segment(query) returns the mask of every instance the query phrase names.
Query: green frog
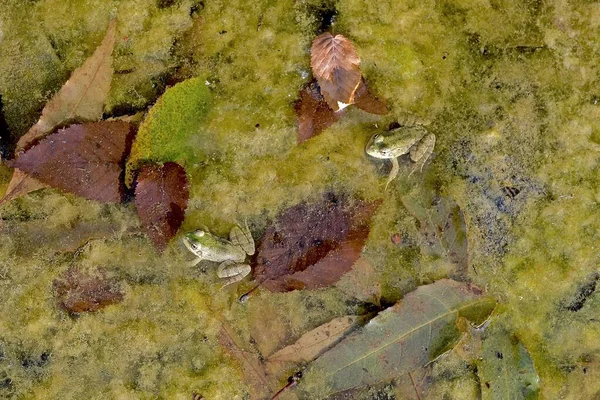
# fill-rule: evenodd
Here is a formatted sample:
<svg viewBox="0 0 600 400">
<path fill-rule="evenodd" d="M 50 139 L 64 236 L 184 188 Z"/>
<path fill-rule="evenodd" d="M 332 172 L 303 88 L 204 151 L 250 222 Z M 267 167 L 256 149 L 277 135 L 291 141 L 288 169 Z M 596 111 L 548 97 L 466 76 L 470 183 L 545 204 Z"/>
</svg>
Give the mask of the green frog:
<svg viewBox="0 0 600 400">
<path fill-rule="evenodd" d="M 386 183 L 386 191 L 390 182 L 394 180 L 398 175 L 399 169 L 398 157 L 408 154 L 410 154 L 410 159 L 416 164 L 409 176 L 417 170 L 422 171 L 423 167 L 433 152 L 436 140 L 435 135 L 429 133 L 423 126 L 417 125 L 413 126 L 401 126 L 385 134 L 376 134 L 372 136 L 367 144 L 365 151 L 370 156 L 381 159 L 390 159 L 392 163 L 392 169 Z"/>
<path fill-rule="evenodd" d="M 246 224 L 245 229 L 238 226 L 233 227 L 229 235 L 229 240 L 216 236 L 206 230 L 201 229 L 185 234 L 183 242 L 188 249 L 197 257 L 191 264 L 192 267 L 202 260 L 207 260 L 220 263 L 217 269 L 217 276 L 225 280 L 223 287 L 236 282 L 247 276 L 251 271 L 251 267 L 244 263 L 248 255 L 253 255 L 255 251 L 255 244 L 247 225 Z"/>
</svg>

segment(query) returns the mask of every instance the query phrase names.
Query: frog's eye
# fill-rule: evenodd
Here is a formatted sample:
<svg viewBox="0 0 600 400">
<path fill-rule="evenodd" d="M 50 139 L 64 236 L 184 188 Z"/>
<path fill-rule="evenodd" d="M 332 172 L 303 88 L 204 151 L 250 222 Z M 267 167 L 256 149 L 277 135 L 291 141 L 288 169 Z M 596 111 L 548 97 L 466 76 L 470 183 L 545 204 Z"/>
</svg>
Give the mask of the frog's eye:
<svg viewBox="0 0 600 400">
<path fill-rule="evenodd" d="M 383 141 L 383 137 L 381 135 L 377 134 L 374 137 L 374 142 L 379 143 L 381 143 Z"/>
<path fill-rule="evenodd" d="M 202 237 L 204 236 L 205 232 L 201 230 L 197 230 L 194 234 L 195 236 Z"/>
</svg>

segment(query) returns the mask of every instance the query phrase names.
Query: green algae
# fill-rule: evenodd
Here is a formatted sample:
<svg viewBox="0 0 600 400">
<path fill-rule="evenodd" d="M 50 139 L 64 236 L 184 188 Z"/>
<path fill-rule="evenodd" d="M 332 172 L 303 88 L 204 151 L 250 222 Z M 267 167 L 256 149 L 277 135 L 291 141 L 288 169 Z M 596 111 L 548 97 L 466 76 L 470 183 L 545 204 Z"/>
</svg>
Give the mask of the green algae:
<svg viewBox="0 0 600 400">
<path fill-rule="evenodd" d="M 163 8 L 154 0 L 117 1 L 47 0 L 32 2 L 0 0 L 0 88 L 11 133 L 18 137 L 34 123 L 43 104 L 96 47 L 112 14 L 119 18 L 119 33 L 114 62 L 116 73 L 105 113 L 110 116 L 144 109 L 155 101 L 173 76 L 176 81 L 194 77 L 168 89 L 143 122 L 130 165 L 147 160 L 183 162 L 192 182 L 192 194 L 183 231 L 206 225 L 217 234 L 226 235 L 232 225 L 247 218 L 257 236 L 280 210 L 330 190 L 343 191 L 368 200 L 382 199 L 364 254 L 373 265 L 381 285 L 383 303 L 391 304 L 419 285 L 450 274 L 450 263 L 424 255 L 418 221 L 405 206 L 407 197 L 420 199 L 426 209 L 437 194 L 453 198 L 463 211 L 468 229 L 470 264 L 469 278 L 502 302 L 503 321 L 529 351 L 541 380 L 540 398 L 592 398 L 598 394 L 598 295 L 593 290 L 579 310 L 566 308 L 598 269 L 598 153 L 600 108 L 598 104 L 600 8 L 596 2 L 482 1 L 437 2 L 289 1 L 175 1 Z M 259 294 L 247 307 L 234 303 L 238 295 L 253 286 L 245 282 L 236 290 L 219 290 L 212 264 L 189 269 L 185 250 L 176 239 L 162 258 L 154 253 L 130 205 L 103 206 L 46 189 L 5 205 L 1 210 L 0 271 L 1 327 L 0 392 L 4 397 L 47 398 L 125 397 L 134 398 L 189 398 L 194 391 L 208 398 L 232 399 L 247 392 L 240 366 L 221 352 L 217 338 L 221 318 L 233 324 L 244 341 L 255 337 L 264 353 L 288 342 L 332 317 L 360 311 L 360 305 L 336 288 L 311 293 Z M 333 30 L 355 41 L 368 87 L 391 104 L 391 114 L 380 119 L 355 109 L 321 135 L 297 146 L 293 102 L 309 74 L 309 45 L 321 23 L 322 13 L 337 10 Z M 438 140 L 435 157 L 423 177 L 401 178 L 384 193 L 386 163 L 367 159 L 362 150 L 368 138 L 394 121 L 413 118 L 425 121 Z M 52 280 L 73 264 L 81 268 L 105 268 L 125 284 L 125 302 L 73 320 L 58 310 L 52 294 Z M 424 398 L 477 398 L 479 385 L 469 365 L 451 352 L 430 367 L 435 383 Z M 273 321 L 267 336 L 257 328 L 262 320 Z M 410 396 L 399 387 L 374 392 Z M 389 235 L 402 232 L 403 245 L 393 245 Z M 519 188 L 517 196 L 506 196 L 504 187 Z M 8 182 L 6 167 L 2 167 L 2 186 Z"/>
</svg>

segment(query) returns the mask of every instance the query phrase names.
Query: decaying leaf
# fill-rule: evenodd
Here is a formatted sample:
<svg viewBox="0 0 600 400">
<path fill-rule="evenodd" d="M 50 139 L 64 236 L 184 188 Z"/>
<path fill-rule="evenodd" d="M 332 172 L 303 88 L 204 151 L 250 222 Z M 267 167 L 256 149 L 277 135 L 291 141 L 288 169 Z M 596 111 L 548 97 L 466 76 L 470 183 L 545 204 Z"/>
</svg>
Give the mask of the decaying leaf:
<svg viewBox="0 0 600 400">
<path fill-rule="evenodd" d="M 306 333 L 301 337 L 295 343 L 284 348 L 271 355 L 267 359 L 267 363 L 276 363 L 289 362 L 293 363 L 310 362 L 334 345 L 343 337 L 360 323 L 361 319 L 359 316 L 345 316 L 336 318 Z"/>
<path fill-rule="evenodd" d="M 240 348 L 236 342 L 236 336 L 232 328 L 222 320 L 222 326 L 218 338 L 221 345 L 230 355 L 237 359 L 246 378 L 245 381 L 248 385 L 252 399 L 262 400 L 271 398 L 271 394 L 278 388 L 276 383 L 270 378 L 265 369 L 264 365 L 259 358 L 257 354 Z"/>
<path fill-rule="evenodd" d="M 109 24 L 105 37 L 99 46 L 89 58 L 82 65 L 73 72 L 70 78 L 59 91 L 46 105 L 38 122 L 24 135 L 20 139 L 17 144 L 17 152 L 25 149 L 59 125 L 75 119 L 87 121 L 95 121 L 101 118 L 105 100 L 109 91 L 113 73 L 111 56 L 113 51 L 116 34 L 116 19 L 112 19 Z"/>
<path fill-rule="evenodd" d="M 483 399 L 536 399 L 539 389 L 540 378 L 535 370 L 533 362 L 528 352 L 521 342 L 499 324 L 493 323 L 488 329 L 483 340 L 483 352 L 479 359 L 478 366 L 478 374 L 480 378 Z"/>
<path fill-rule="evenodd" d="M 288 291 L 300 289 L 311 289 L 325 287 L 335 283 L 342 275 L 350 270 L 353 264 L 360 256 L 370 229 L 369 223 L 371 216 L 379 204 L 366 202 L 329 193 L 323 200 L 313 203 L 304 203 L 291 207 L 278 216 L 275 222 L 268 227 L 261 240 L 257 252 L 257 263 L 254 273 L 255 279 L 264 286 L 273 291 Z"/>
<path fill-rule="evenodd" d="M 356 90 L 354 98 L 354 105 L 362 110 L 373 114 L 384 115 L 388 113 L 387 104 L 372 94 L 366 84 L 363 78 L 360 83 Z"/>
<path fill-rule="evenodd" d="M 103 202 L 122 202 L 125 190 L 122 180 L 122 176 L 125 159 L 128 154 L 133 135 L 133 131 L 130 124 L 123 122 L 97 122 L 71 126 L 47 137 L 13 161 L 9 165 L 21 170 L 43 183 L 86 198 Z"/>
<path fill-rule="evenodd" d="M 480 290 L 470 285 L 446 279 L 429 285 L 423 286 L 408 294 L 394 306 L 381 312 L 366 325 L 349 334 L 336 345 L 312 363 L 305 377 L 300 383 L 300 388 L 315 393 L 327 395 L 390 380 L 399 375 L 410 372 L 425 365 L 453 347 L 457 342 L 461 334 L 456 325 L 463 317 L 475 324 L 482 324 L 495 307 L 495 301 L 482 295 Z"/>
<path fill-rule="evenodd" d="M 122 301 L 124 296 L 117 280 L 107 277 L 106 273 L 100 270 L 91 273 L 78 270 L 77 268 L 71 267 L 57 278 L 53 283 L 54 292 L 60 307 L 65 311 L 73 314 L 85 312 L 95 312 L 109 305 L 118 303 Z"/>
<path fill-rule="evenodd" d="M 345 110 L 334 111 L 325 101 L 320 92 L 317 82 L 313 80 L 305 87 L 300 92 L 300 99 L 296 102 L 295 107 L 299 129 L 297 142 L 300 143 L 310 138 L 319 134 L 338 120 Z"/>
<path fill-rule="evenodd" d="M 183 222 L 189 196 L 188 180 L 184 168 L 175 163 L 169 162 L 160 166 L 156 164 L 148 164 L 140 169 L 135 190 L 135 203 L 137 211 L 145 231 L 152 241 L 156 249 L 160 252 L 164 251 L 168 243 L 175 235 Z"/>
<path fill-rule="evenodd" d="M 360 59 L 351 41 L 341 35 L 333 36 L 330 32 L 325 32 L 313 40 L 311 51 L 311 65 L 314 76 L 317 80 L 324 98 L 332 109 L 337 111 L 340 107 L 340 102 L 346 105 L 354 103 L 356 90 L 361 82 Z"/>
<path fill-rule="evenodd" d="M 38 122 L 24 135 L 19 140 L 16 147 L 16 156 L 49 133 L 57 126 L 73 120 L 88 120 L 93 121 L 101 118 L 104 104 L 109 91 L 113 73 L 111 56 L 114 47 L 116 32 L 116 19 L 113 19 L 110 23 L 103 41 L 91 56 L 85 61 L 83 65 L 74 71 L 70 78 L 46 105 Z M 21 171 L 16 168 L 4 196 L 0 201 L 0 205 L 34 191 L 47 187 L 45 184 Z"/>
</svg>

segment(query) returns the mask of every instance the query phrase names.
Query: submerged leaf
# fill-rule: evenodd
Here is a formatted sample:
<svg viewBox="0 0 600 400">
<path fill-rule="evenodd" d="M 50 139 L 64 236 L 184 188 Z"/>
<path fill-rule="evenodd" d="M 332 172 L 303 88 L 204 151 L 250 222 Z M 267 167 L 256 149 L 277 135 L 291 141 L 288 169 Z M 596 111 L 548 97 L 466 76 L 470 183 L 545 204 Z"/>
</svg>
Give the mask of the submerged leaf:
<svg viewBox="0 0 600 400">
<path fill-rule="evenodd" d="M 19 139 L 16 148 L 18 154 L 49 133 L 57 126 L 71 120 L 78 119 L 94 121 L 101 118 L 104 104 L 109 91 L 113 73 L 111 56 L 113 51 L 116 33 L 116 18 L 110 22 L 104 38 L 99 46 L 83 65 L 74 71 L 70 78 L 46 105 L 38 122 L 24 135 Z M 45 184 L 21 171 L 16 168 L 4 196 L 0 201 L 0 205 L 34 191 L 47 187 Z"/>
<path fill-rule="evenodd" d="M 129 150 L 133 132 L 130 124 L 123 122 L 97 122 L 78 125 L 73 125 L 49 136 L 10 163 L 10 165 L 23 171 L 38 180 L 46 184 L 81 196 L 93 200 L 110 203 L 122 201 L 125 190 L 121 179 L 125 160 Z"/>
<path fill-rule="evenodd" d="M 310 138 L 319 134 L 334 123 L 338 121 L 344 110 L 335 111 L 325 102 L 317 84 L 314 80 L 300 91 L 300 98 L 295 105 L 295 109 L 297 117 L 299 130 L 297 142 L 300 143 Z"/>
<path fill-rule="evenodd" d="M 330 394 L 390 380 L 399 375 L 410 372 L 423 366 L 454 346 L 461 335 L 456 325 L 459 318 L 463 317 L 475 324 L 480 324 L 489 316 L 495 305 L 494 301 L 482 295 L 480 290 L 467 284 L 445 279 L 429 285 L 423 286 L 408 294 L 392 308 L 387 309 L 380 313 L 365 326 L 350 334 L 334 347 L 313 362 L 300 387 L 313 393 Z"/>
<path fill-rule="evenodd" d="M 333 36 L 330 32 L 325 32 L 313 40 L 311 51 L 311 63 L 313 74 L 317 80 L 321 89 L 323 96 L 331 108 L 336 111 L 341 108 L 339 103 L 350 104 L 354 103 L 355 92 L 361 82 L 360 59 L 351 41 L 341 35 Z"/>
<path fill-rule="evenodd" d="M 383 101 L 379 99 L 371 93 L 363 78 L 355 92 L 354 101 L 355 106 L 365 111 L 373 114 L 384 115 L 388 113 L 387 105 Z"/>
<path fill-rule="evenodd" d="M 75 268 L 70 268 L 53 282 L 54 291 L 60 307 L 64 310 L 70 313 L 93 312 L 97 311 L 109 305 L 121 302 L 124 297 L 117 280 L 108 278 L 105 273 L 101 271 L 97 271 L 93 274 L 80 271 Z"/>
<path fill-rule="evenodd" d="M 379 203 L 372 203 L 349 199 L 348 197 L 330 194 L 324 199 L 315 203 L 303 203 L 292 207 L 283 212 L 272 225 L 268 227 L 261 240 L 257 252 L 257 263 L 254 273 L 255 279 L 272 291 L 287 291 L 325 287 L 334 283 L 345 273 L 349 271 L 354 263 L 360 256 L 370 230 L 370 218 Z"/>
<path fill-rule="evenodd" d="M 94 121 L 101 118 L 105 101 L 109 91 L 113 73 L 111 56 L 113 51 L 116 33 L 116 19 L 112 19 L 109 24 L 104 39 L 91 56 L 78 68 L 74 71 L 69 79 L 60 90 L 46 105 L 38 122 L 24 135 L 20 139 L 17 144 L 17 151 L 24 150 L 34 142 L 41 138 L 57 126 L 73 119 L 81 119 L 87 121 Z"/>
<path fill-rule="evenodd" d="M 146 165 L 139 171 L 135 193 L 135 205 L 145 231 L 152 241 L 156 249 L 160 252 L 164 251 L 168 243 L 176 234 L 184 219 L 189 197 L 188 181 L 184 168 L 175 163 L 171 162 L 162 165 L 150 164 Z"/>
<path fill-rule="evenodd" d="M 492 324 L 486 334 L 483 341 L 483 353 L 478 364 L 478 372 L 481 381 L 482 399 L 509 399 L 521 400 L 536 399 L 539 388 L 540 379 L 535 370 L 533 362 L 526 348 L 511 334 L 498 324 Z"/>
<path fill-rule="evenodd" d="M 346 334 L 351 330 L 357 326 L 361 319 L 357 316 L 345 316 L 336 318 L 306 333 L 293 344 L 286 347 L 269 356 L 267 362 L 272 363 L 289 362 L 296 363 L 312 361 L 326 350 L 334 345 Z"/>
</svg>

